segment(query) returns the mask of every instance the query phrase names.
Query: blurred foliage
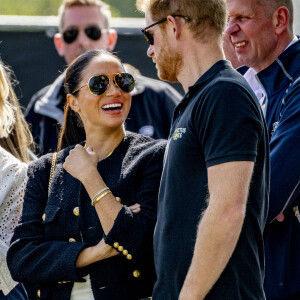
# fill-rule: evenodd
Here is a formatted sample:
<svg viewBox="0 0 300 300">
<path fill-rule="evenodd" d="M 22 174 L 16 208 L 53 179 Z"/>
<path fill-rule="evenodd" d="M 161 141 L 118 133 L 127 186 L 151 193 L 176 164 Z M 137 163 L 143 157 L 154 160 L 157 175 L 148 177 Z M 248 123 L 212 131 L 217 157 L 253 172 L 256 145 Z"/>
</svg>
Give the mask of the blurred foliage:
<svg viewBox="0 0 300 300">
<path fill-rule="evenodd" d="M 4 0 L 0 0 L 0 15 L 21 15 L 44 16 L 57 15 L 58 9 L 62 1 L 63 0 Z M 143 15 L 137 11 L 135 4 L 136 0 L 106 0 L 105 2 L 111 5 L 112 13 L 114 17 L 143 17 Z"/>
</svg>

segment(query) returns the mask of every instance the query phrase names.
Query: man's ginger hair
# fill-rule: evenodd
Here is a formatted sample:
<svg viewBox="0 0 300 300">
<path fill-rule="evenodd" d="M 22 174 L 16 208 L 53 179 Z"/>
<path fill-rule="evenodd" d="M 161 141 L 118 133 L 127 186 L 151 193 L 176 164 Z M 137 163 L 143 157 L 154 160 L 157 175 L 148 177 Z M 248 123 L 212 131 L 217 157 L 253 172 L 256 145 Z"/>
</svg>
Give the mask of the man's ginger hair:
<svg viewBox="0 0 300 300">
<path fill-rule="evenodd" d="M 184 0 L 137 0 L 136 5 L 139 11 L 144 12 L 147 10 L 150 14 L 153 21 L 157 21 L 170 15 L 179 14 L 187 17 L 191 20 L 188 24 L 189 28 L 194 34 L 195 38 L 201 39 L 210 37 L 210 35 L 214 34 L 219 38 L 221 38 L 226 26 L 227 16 L 226 1 L 224 0 Z"/>
</svg>

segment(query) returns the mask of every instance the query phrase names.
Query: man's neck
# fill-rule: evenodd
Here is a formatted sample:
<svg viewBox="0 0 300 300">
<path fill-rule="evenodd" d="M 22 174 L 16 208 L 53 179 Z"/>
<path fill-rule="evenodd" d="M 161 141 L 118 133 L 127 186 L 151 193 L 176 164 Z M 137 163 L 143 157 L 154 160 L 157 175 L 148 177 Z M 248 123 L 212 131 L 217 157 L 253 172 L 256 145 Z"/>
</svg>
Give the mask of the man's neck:
<svg viewBox="0 0 300 300">
<path fill-rule="evenodd" d="M 265 69 L 271 65 L 286 49 L 290 44 L 293 40 L 295 36 L 292 34 L 288 34 L 287 32 L 287 34 L 281 37 L 278 41 L 276 48 L 268 55 L 268 59 L 262 64 L 255 66 L 252 67 L 257 73 Z"/>
<path fill-rule="evenodd" d="M 183 66 L 178 76 L 178 80 L 181 84 L 185 92 L 187 92 L 189 87 L 194 85 L 199 78 L 207 71 L 217 62 L 221 60 L 225 59 L 221 46 L 218 42 L 211 42 L 207 44 L 200 43 L 193 40 L 185 50 L 183 56 Z"/>
</svg>

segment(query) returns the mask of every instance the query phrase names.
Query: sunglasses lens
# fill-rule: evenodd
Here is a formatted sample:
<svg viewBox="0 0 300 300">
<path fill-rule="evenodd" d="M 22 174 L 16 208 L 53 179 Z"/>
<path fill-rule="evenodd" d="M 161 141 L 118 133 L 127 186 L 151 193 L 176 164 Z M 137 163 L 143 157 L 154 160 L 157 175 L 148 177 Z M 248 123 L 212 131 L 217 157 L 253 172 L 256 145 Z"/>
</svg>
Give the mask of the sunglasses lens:
<svg viewBox="0 0 300 300">
<path fill-rule="evenodd" d="M 99 40 L 101 37 L 101 29 L 97 26 L 90 26 L 85 29 L 86 36 L 87 35 L 90 39 L 95 40 Z"/>
<path fill-rule="evenodd" d="M 92 93 L 96 95 L 100 95 L 104 93 L 106 90 L 109 84 L 109 78 L 105 75 L 96 75 L 89 80 L 89 88 Z"/>
<path fill-rule="evenodd" d="M 76 29 L 69 29 L 64 32 L 63 33 L 63 38 L 65 42 L 69 44 L 73 42 L 76 38 L 78 34 L 78 30 Z"/>
<path fill-rule="evenodd" d="M 154 42 L 153 35 L 147 31 L 144 31 L 143 33 L 145 38 L 150 45 L 154 45 Z"/>
<path fill-rule="evenodd" d="M 120 89 L 125 92 L 128 93 L 132 91 L 133 90 L 135 85 L 135 81 L 132 75 L 128 73 L 120 73 L 115 75 L 115 81 Z"/>
</svg>

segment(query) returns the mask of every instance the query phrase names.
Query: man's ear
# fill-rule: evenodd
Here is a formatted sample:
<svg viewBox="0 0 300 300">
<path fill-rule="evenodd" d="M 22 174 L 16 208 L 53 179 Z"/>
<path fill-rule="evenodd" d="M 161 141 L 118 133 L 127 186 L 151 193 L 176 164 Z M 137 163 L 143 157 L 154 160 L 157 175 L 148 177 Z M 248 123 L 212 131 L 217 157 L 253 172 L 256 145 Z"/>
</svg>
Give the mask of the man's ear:
<svg viewBox="0 0 300 300">
<path fill-rule="evenodd" d="M 59 55 L 63 57 L 64 55 L 63 42 L 62 38 L 62 34 L 60 33 L 56 33 L 54 37 L 54 41 L 55 47 Z"/>
<path fill-rule="evenodd" d="M 118 39 L 117 33 L 115 29 L 109 29 L 108 34 L 108 48 L 107 50 L 111 52 L 113 51 L 117 42 L 117 37 Z"/>
<path fill-rule="evenodd" d="M 182 20 L 178 20 L 179 18 L 176 19 L 176 18 L 171 15 L 170 14 L 167 18 L 167 21 L 171 23 L 172 25 L 173 34 L 174 34 L 176 39 L 178 39 L 181 33 L 182 29 L 182 23 L 180 21 Z"/>
<path fill-rule="evenodd" d="M 277 9 L 273 14 L 273 24 L 277 35 L 280 35 L 285 32 L 289 24 L 290 16 L 289 11 L 286 7 L 282 6 L 278 8 Z"/>
</svg>

